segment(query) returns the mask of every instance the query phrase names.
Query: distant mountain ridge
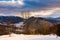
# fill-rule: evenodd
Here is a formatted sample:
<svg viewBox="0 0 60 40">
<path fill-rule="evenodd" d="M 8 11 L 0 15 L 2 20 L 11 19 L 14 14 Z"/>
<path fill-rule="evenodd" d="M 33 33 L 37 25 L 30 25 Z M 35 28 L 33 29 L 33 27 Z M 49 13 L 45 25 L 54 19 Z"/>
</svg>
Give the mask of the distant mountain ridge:
<svg viewBox="0 0 60 40">
<path fill-rule="evenodd" d="M 0 23 L 3 23 L 7 21 L 13 21 L 11 22 L 16 23 L 23 22 L 25 19 L 17 16 L 0 16 Z M 60 17 L 54 18 L 50 17 L 46 18 L 48 17 L 43 18 L 45 17 L 38 17 L 38 19 L 39 20 L 46 20 L 51 22 L 54 23 L 58 21 L 60 21 Z M 36 19 L 37 19 L 36 17 L 30 17 L 29 19 L 28 17 L 28 20 L 32 21 Z M 27 19 L 26 19 L 26 20 L 27 20 Z"/>
<path fill-rule="evenodd" d="M 8 21 L 12 21 L 14 23 L 18 23 L 24 21 L 24 19 L 20 17 L 16 16 L 0 16 L 0 23 L 2 23 Z"/>
<path fill-rule="evenodd" d="M 52 21 L 50 22 L 54 23 L 60 21 L 60 17 L 55 18 L 49 17 L 45 19 Z"/>
</svg>

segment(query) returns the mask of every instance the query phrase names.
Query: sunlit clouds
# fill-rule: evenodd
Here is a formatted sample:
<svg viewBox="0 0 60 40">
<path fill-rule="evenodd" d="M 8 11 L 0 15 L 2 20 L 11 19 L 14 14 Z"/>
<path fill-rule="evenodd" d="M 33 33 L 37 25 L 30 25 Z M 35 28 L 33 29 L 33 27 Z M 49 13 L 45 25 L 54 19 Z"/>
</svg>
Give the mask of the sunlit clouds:
<svg viewBox="0 0 60 40">
<path fill-rule="evenodd" d="M 24 13 L 22 14 L 30 14 L 29 17 L 33 16 L 38 17 L 59 17 L 60 15 L 60 8 L 51 8 L 48 10 L 49 9 L 45 10 L 33 11 L 25 12 L 13 11 L 8 11 L 8 13 L 4 12 L 0 12 L 0 17 L 1 15 L 6 16 L 17 16 L 24 17 L 20 14 Z"/>
<path fill-rule="evenodd" d="M 59 17 L 60 15 L 60 0 L 12 0 L 10 1 L 0 1 L 0 15 L 7 16 L 21 16 L 23 15 L 19 15 L 23 12 L 23 14 L 27 13 L 28 13 L 28 10 L 30 15 L 28 16 L 32 17 L 30 16 L 41 17 Z M 24 12 L 25 12 L 26 13 L 24 13 Z"/>
<path fill-rule="evenodd" d="M 30 16 L 41 17 L 59 17 L 60 15 L 60 8 L 51 8 L 48 10 L 46 10 L 34 11 L 29 12 L 30 14 L 29 16 L 32 17 Z M 22 15 L 17 15 L 20 16 Z M 20 14 L 21 14 L 21 13 L 20 12 Z M 26 14 L 26 13 L 25 12 L 25 14 Z M 28 12 L 27 12 L 27 13 L 28 13 Z"/>
</svg>

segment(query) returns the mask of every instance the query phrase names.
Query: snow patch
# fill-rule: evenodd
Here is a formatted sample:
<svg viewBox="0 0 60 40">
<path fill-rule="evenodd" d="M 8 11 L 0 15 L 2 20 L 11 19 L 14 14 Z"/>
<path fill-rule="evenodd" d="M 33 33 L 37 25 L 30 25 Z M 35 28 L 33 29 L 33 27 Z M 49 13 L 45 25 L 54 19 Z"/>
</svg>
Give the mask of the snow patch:
<svg viewBox="0 0 60 40">
<path fill-rule="evenodd" d="M 21 22 L 14 24 L 16 27 L 23 27 L 24 26 L 24 22 Z"/>
<path fill-rule="evenodd" d="M 0 40 L 60 40 L 60 37 L 58 37 L 55 35 L 29 35 L 17 34 L 11 34 L 11 37 L 9 37 L 9 35 L 0 36 Z"/>
</svg>

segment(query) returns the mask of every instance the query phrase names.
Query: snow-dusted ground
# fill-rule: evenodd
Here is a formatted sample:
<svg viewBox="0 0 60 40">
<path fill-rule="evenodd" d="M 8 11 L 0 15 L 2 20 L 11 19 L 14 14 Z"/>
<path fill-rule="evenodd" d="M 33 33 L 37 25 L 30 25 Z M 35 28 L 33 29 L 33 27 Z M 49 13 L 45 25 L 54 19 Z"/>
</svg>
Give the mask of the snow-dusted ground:
<svg viewBox="0 0 60 40">
<path fill-rule="evenodd" d="M 11 37 L 8 36 L 10 35 L 6 35 L 0 36 L 0 40 L 60 40 L 60 37 L 58 37 L 55 35 L 44 35 L 46 36 L 40 35 L 27 35 L 19 34 L 21 35 L 17 34 L 11 34 Z"/>
</svg>

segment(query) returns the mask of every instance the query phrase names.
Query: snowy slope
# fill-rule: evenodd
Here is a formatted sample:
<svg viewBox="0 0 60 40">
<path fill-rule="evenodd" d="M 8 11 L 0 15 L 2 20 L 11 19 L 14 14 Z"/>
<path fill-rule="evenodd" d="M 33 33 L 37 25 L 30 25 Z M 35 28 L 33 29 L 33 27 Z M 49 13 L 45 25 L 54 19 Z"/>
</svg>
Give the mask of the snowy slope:
<svg viewBox="0 0 60 40">
<path fill-rule="evenodd" d="M 15 34 L 11 34 L 11 37 L 9 37 L 9 35 L 0 36 L 0 40 L 60 40 L 60 37 L 58 37 L 55 35 L 44 35 L 46 36 L 40 35 L 27 35 L 19 34 L 21 35 L 17 34 L 19 35 Z"/>
</svg>

